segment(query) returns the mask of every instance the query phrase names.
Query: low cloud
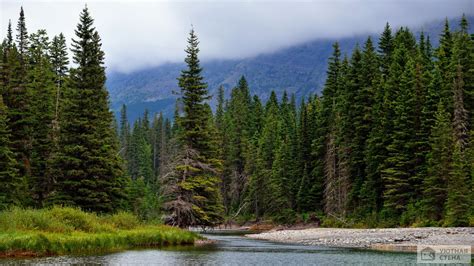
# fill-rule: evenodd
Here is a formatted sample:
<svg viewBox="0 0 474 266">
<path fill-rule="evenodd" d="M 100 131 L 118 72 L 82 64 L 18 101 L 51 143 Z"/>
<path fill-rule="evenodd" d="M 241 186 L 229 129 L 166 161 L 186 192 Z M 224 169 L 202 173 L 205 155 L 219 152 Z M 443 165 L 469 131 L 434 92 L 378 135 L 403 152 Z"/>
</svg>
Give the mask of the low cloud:
<svg viewBox="0 0 474 266">
<path fill-rule="evenodd" d="M 463 13 L 474 14 L 474 5 L 471 0 L 398 0 L 378 0 L 272 1 L 137 1 L 103 1 L 86 1 L 91 13 L 95 20 L 95 25 L 103 40 L 103 47 L 106 53 L 106 63 L 109 70 L 127 72 L 168 62 L 182 61 L 188 33 L 192 24 L 195 28 L 201 41 L 201 56 L 202 60 L 240 58 L 275 51 L 279 49 L 319 38 L 335 38 L 381 31 L 388 20 L 393 26 L 418 26 L 436 19 L 458 17 Z M 51 36 L 64 32 L 69 42 L 73 36 L 79 14 L 85 3 L 76 1 L 28 1 L 0 0 L 0 34 L 4 36 L 10 18 L 15 29 L 20 6 L 24 7 L 27 26 L 30 33 L 44 27 Z"/>
</svg>

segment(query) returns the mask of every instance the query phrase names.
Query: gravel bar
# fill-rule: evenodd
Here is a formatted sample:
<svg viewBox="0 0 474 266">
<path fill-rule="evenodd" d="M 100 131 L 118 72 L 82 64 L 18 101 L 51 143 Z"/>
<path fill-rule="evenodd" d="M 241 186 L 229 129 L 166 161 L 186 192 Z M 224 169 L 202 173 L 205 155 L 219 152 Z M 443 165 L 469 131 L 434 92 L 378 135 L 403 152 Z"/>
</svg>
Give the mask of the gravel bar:
<svg viewBox="0 0 474 266">
<path fill-rule="evenodd" d="M 468 227 L 444 228 L 432 227 L 427 228 L 394 228 L 372 229 L 351 229 L 329 228 L 316 228 L 297 230 L 288 230 L 270 231 L 265 233 L 245 235 L 250 238 L 279 242 L 309 245 L 352 248 L 362 248 L 389 251 L 416 252 L 416 245 L 470 245 L 474 253 L 474 227 Z"/>
</svg>

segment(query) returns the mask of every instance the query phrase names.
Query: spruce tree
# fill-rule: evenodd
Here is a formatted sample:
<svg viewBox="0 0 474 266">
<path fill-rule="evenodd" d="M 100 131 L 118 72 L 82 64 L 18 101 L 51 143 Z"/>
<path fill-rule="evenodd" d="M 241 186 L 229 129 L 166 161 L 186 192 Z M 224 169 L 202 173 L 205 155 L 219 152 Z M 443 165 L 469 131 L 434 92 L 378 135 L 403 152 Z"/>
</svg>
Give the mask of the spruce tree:
<svg viewBox="0 0 474 266">
<path fill-rule="evenodd" d="M 393 129 L 390 142 L 387 148 L 389 154 L 385 161 L 382 176 L 385 186 L 384 196 L 385 200 L 385 207 L 399 214 L 404 211 L 414 195 L 414 191 L 411 183 L 411 179 L 414 174 L 414 158 L 416 137 L 415 132 L 415 110 L 414 106 L 415 102 L 414 89 L 414 63 L 412 59 L 408 61 L 398 83 L 399 89 L 397 97 L 393 103 L 394 112 Z"/>
<path fill-rule="evenodd" d="M 198 38 L 193 28 L 189 35 L 185 61 L 187 67 L 181 73 L 178 79 L 181 90 L 181 100 L 183 107 L 183 115 L 177 120 L 180 130 L 176 133 L 180 143 L 180 151 L 174 160 L 172 169 L 165 175 L 162 189 L 165 200 L 164 207 L 168 214 L 166 223 L 182 226 L 196 225 L 211 226 L 221 222 L 223 210 L 220 193 L 218 186 L 221 161 L 217 158 L 216 139 L 216 130 L 211 126 L 213 122 L 209 106 L 204 102 L 210 98 L 207 91 L 207 85 L 204 81 L 201 73 L 202 69 L 198 57 L 199 50 L 198 45 Z"/>
<path fill-rule="evenodd" d="M 21 201 L 20 197 L 21 195 L 20 188 L 21 190 L 22 180 L 18 174 L 17 164 L 15 161 L 14 155 L 10 148 L 11 143 L 10 140 L 11 135 L 8 126 L 7 109 L 3 102 L 3 98 L 0 94 L 0 209 L 5 209 L 11 205 L 18 205 Z"/>
<path fill-rule="evenodd" d="M 51 65 L 53 69 L 55 76 L 56 89 L 55 98 L 55 113 L 53 127 L 54 125 L 54 132 L 58 131 L 59 116 L 60 104 L 62 97 L 64 88 L 65 80 L 68 74 L 68 66 L 69 62 L 67 50 L 66 41 L 64 36 L 61 32 L 59 35 L 54 37 L 51 43 L 50 51 Z"/>
<path fill-rule="evenodd" d="M 27 89 L 31 96 L 31 135 L 32 139 L 31 160 L 31 177 L 30 186 L 32 191 L 32 195 L 36 206 L 42 206 L 45 200 L 52 189 L 53 181 L 51 174 L 53 170 L 50 161 L 54 147 L 53 138 L 52 123 L 54 119 L 54 101 L 55 93 L 54 74 L 51 67 L 49 59 L 49 40 L 44 30 L 40 30 L 30 36 L 31 43 L 29 52 L 31 56 L 30 65 L 28 72 L 28 78 Z"/>
<path fill-rule="evenodd" d="M 425 217 L 433 221 L 438 221 L 443 218 L 444 208 L 444 204 L 446 201 L 446 184 L 452 168 L 453 136 L 453 132 L 449 113 L 447 113 L 442 102 L 439 102 L 437 109 L 435 123 L 431 131 L 430 142 L 431 149 L 427 156 L 427 162 L 428 166 L 427 175 L 423 182 L 423 212 Z"/>
<path fill-rule="evenodd" d="M 27 58 L 29 46 L 29 40 L 26 26 L 26 22 L 24 14 L 23 7 L 21 7 L 17 27 L 17 36 L 16 36 L 18 51 L 20 55 L 21 61 L 23 68 L 27 63 Z"/>
<path fill-rule="evenodd" d="M 60 121 L 60 127 L 61 133 L 59 143 L 60 150 L 55 162 L 56 166 L 59 170 L 55 177 L 57 181 L 55 194 L 51 195 L 52 201 L 56 203 L 79 206 L 85 210 L 101 212 L 110 212 L 119 207 L 125 196 L 123 189 L 125 185 L 118 150 L 118 142 L 113 127 L 113 116 L 109 108 L 107 91 L 105 87 L 105 68 L 103 67 L 104 53 L 101 49 L 101 40 L 93 25 L 93 20 L 86 6 L 80 14 L 80 21 L 75 32 L 77 39 L 73 39 L 73 61 L 78 66 L 70 71 L 70 83 L 65 94 L 65 101 Z"/>
<path fill-rule="evenodd" d="M 445 205 L 446 212 L 444 222 L 444 226 L 465 226 L 469 225 L 468 217 L 470 209 L 470 192 L 469 180 L 466 171 L 466 159 L 460 142 L 456 140 L 452 157 L 452 169 L 450 174 L 448 177 L 447 196 L 446 207 Z"/>
<path fill-rule="evenodd" d="M 9 20 L 8 24 L 7 33 L 6 42 L 6 46 L 7 48 L 11 48 L 13 45 L 13 37 L 11 24 L 11 20 Z"/>
<path fill-rule="evenodd" d="M 127 105 L 123 104 L 120 110 L 120 116 L 119 131 L 120 147 L 121 153 L 124 158 L 126 158 L 126 154 L 129 140 L 130 136 L 130 125 L 128 121 L 127 112 Z"/>
<path fill-rule="evenodd" d="M 26 87 L 26 75 L 21 64 L 21 57 L 15 45 L 6 50 L 5 56 L 6 72 L 4 73 L 3 90 L 4 105 L 8 106 L 8 125 L 11 131 L 11 150 L 14 154 L 17 165 L 18 163 L 19 175 L 25 179 L 30 173 L 31 169 L 31 161 L 30 157 L 31 149 L 31 113 L 30 106 L 31 96 Z"/>
<path fill-rule="evenodd" d="M 453 117 L 454 135 L 457 142 L 459 142 L 460 148 L 463 151 L 468 141 L 468 113 L 464 105 L 464 100 L 463 89 L 464 85 L 462 69 L 461 65 L 457 65 L 456 70 L 456 75 L 452 85 L 453 95 Z"/>
<path fill-rule="evenodd" d="M 387 22 L 383 32 L 380 37 L 378 45 L 379 49 L 379 52 L 381 56 L 381 70 L 384 77 L 388 76 L 388 70 L 391 64 L 391 58 L 393 51 L 394 48 L 392 32 L 390 25 Z"/>
</svg>

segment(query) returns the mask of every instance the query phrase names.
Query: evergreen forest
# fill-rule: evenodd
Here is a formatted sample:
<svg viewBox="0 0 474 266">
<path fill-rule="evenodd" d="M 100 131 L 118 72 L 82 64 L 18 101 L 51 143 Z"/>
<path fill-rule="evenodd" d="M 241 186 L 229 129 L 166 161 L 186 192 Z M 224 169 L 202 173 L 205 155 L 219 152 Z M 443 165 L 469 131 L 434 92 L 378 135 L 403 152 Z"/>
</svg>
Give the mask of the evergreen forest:
<svg viewBox="0 0 474 266">
<path fill-rule="evenodd" d="M 320 95 L 314 93 L 298 100 L 295 95 L 271 93 L 265 101 L 254 95 L 244 75 L 230 92 L 221 87 L 216 95 L 210 95 L 199 58 L 199 38 L 193 27 L 183 44 L 186 64 L 176 82 L 179 94 L 173 119 L 146 110 L 137 121 L 128 121 L 127 106 L 123 105 L 117 120 L 110 109 L 102 42 L 89 9 L 84 7 L 70 43 L 62 33 L 51 38 L 44 29 L 29 34 L 25 14 L 22 7 L 15 27 L 10 23 L 0 49 L 0 210 L 12 207 L 41 208 L 58 205 L 78 207 L 85 211 L 104 214 L 130 210 L 144 220 L 158 220 L 170 225 L 182 227 L 194 226 L 211 227 L 223 224 L 271 221 L 278 224 L 313 223 L 335 227 L 456 226 L 474 226 L 474 41 L 474 36 L 464 16 L 459 22 L 459 29 L 454 31 L 447 19 L 438 44 L 431 44 L 429 35 L 414 33 L 405 27 L 394 29 L 387 23 L 378 39 L 367 38 L 365 43 L 355 46 L 350 55 L 341 54 L 338 43 L 334 43 L 327 70 L 327 79 Z M 210 106 L 211 98 L 217 99 L 217 106 Z"/>
</svg>

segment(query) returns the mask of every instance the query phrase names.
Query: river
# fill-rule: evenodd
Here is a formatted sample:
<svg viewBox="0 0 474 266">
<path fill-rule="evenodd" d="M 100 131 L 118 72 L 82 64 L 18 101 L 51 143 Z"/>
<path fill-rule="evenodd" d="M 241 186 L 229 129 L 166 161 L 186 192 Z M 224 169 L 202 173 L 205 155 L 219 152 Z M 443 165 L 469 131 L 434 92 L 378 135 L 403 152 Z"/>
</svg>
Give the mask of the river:
<svg viewBox="0 0 474 266">
<path fill-rule="evenodd" d="M 0 260 L 0 264 L 107 264 L 164 265 L 281 265 L 331 265 L 354 264 L 389 265 L 416 264 L 416 254 L 398 253 L 370 251 L 353 249 L 335 248 L 277 243 L 260 240 L 249 239 L 238 233 L 228 234 L 218 234 L 204 234 L 205 237 L 219 241 L 215 245 L 199 247 L 169 247 L 158 249 L 150 249 L 130 250 L 108 254 L 75 256 L 64 256 L 24 259 L 14 259 Z"/>
</svg>

